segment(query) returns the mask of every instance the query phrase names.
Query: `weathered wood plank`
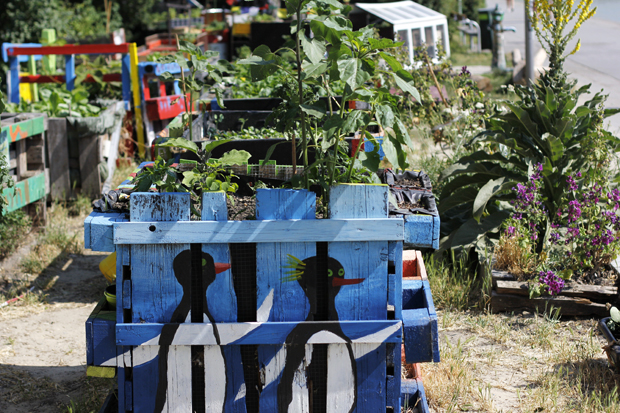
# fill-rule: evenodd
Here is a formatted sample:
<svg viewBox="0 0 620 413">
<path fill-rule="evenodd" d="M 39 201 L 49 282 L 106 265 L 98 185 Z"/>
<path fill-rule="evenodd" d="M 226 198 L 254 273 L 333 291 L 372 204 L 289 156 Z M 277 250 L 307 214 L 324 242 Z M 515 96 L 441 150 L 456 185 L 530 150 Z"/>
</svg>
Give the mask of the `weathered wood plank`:
<svg viewBox="0 0 620 413">
<path fill-rule="evenodd" d="M 430 361 L 439 362 L 440 358 L 439 350 L 438 335 L 437 318 L 428 281 L 414 280 L 403 280 L 403 320 L 404 340 L 406 359 L 407 363 L 430 362 Z"/>
<path fill-rule="evenodd" d="M 255 221 L 233 221 L 221 222 L 211 221 L 189 222 L 135 222 L 116 224 L 114 228 L 114 244 L 173 244 L 196 243 L 236 243 L 293 242 L 315 242 L 364 241 L 372 239 L 378 241 L 399 241 L 403 239 L 403 221 L 399 219 L 345 219 L 311 220 Z M 132 212 L 135 207 L 132 202 Z"/>
<path fill-rule="evenodd" d="M 564 288 L 560 293 L 561 296 L 574 297 L 579 297 L 597 301 L 607 301 L 612 302 L 617 298 L 618 292 L 617 287 L 609 286 L 590 285 L 571 283 L 566 283 Z M 502 281 L 498 280 L 496 291 L 499 294 L 513 294 L 527 296 L 529 297 L 528 283 L 516 281 Z"/>
<path fill-rule="evenodd" d="M 355 412 L 360 413 L 370 413 L 386 411 L 387 399 L 387 367 L 386 363 L 387 357 L 386 348 L 386 344 L 355 344 L 353 348 L 356 361 L 357 375 L 357 402 Z M 333 410 L 335 412 L 344 410 Z"/>
<path fill-rule="evenodd" d="M 404 234 L 405 238 L 404 242 L 416 248 L 432 248 L 437 249 L 439 246 L 439 240 L 440 220 L 438 216 L 422 215 L 409 215 L 404 217 L 404 222 L 405 230 Z"/>
<path fill-rule="evenodd" d="M 88 234 L 88 243 L 85 242 L 85 247 L 94 250 L 92 251 L 113 252 L 116 250 L 116 246 L 113 242 L 113 224 L 116 222 L 128 222 L 125 213 L 111 212 L 102 213 L 98 212 L 92 212 L 84 223 L 85 231 L 85 239 Z"/>
<path fill-rule="evenodd" d="M 182 252 L 190 249 L 189 244 L 170 244 L 168 245 L 132 245 L 131 250 L 132 310 L 132 322 L 136 323 L 145 322 L 169 322 L 183 299 L 184 290 L 177 277 L 189 277 L 190 262 L 178 262 L 184 268 L 177 268 L 184 274 L 176 274 L 174 267 L 175 258 Z M 190 211 L 190 196 L 186 193 L 167 193 L 161 194 L 139 193 L 132 193 L 131 198 L 130 217 L 132 221 L 189 221 Z M 131 223 L 123 223 L 118 225 L 131 225 Z M 154 223 L 162 226 L 160 222 Z"/>
<path fill-rule="evenodd" d="M 190 412 L 194 411 L 192 408 L 192 370 L 191 347 L 187 346 L 170 346 L 168 351 L 166 401 L 162 412 L 172 413 L 181 412 Z M 164 376 L 159 371 L 160 379 Z"/>
<path fill-rule="evenodd" d="M 70 182 L 69 169 L 69 152 L 68 147 L 66 118 L 52 118 L 48 120 L 47 142 L 50 164 L 50 178 L 51 196 L 53 200 L 62 199 L 66 199 L 72 197 L 72 190 Z"/>
<path fill-rule="evenodd" d="M 492 290 L 491 301 L 491 309 L 493 312 L 514 311 L 522 309 L 526 309 L 532 311 L 542 312 L 549 311 L 553 308 L 560 308 L 560 314 L 568 316 L 589 316 L 594 315 L 603 317 L 609 314 L 605 304 L 595 303 L 585 298 L 580 298 L 561 296 L 530 299 L 525 296 L 518 295 L 500 294 Z"/>
<path fill-rule="evenodd" d="M 90 136 L 78 140 L 81 187 L 82 193 L 92 198 L 98 198 L 101 194 L 101 183 L 99 169 L 99 164 L 101 157 L 101 138 L 98 136 Z"/>
<path fill-rule="evenodd" d="M 116 344 L 126 346 L 157 346 L 164 326 L 169 325 L 177 326 L 171 345 L 217 345 L 213 332 L 214 325 L 209 323 L 184 323 L 179 325 L 175 324 L 151 323 L 116 323 Z M 317 331 L 307 343 L 312 344 L 328 344 L 345 341 L 337 338 L 331 331 L 339 326 L 346 337 L 350 339 L 352 343 L 397 343 L 402 337 L 400 329 L 402 324 L 400 320 L 383 320 L 379 321 L 334 321 L 306 322 L 309 330 Z M 219 333 L 221 345 L 256 345 L 265 344 L 278 345 L 284 343 L 288 334 L 299 324 L 295 322 L 263 323 L 255 322 L 244 323 L 215 323 Z"/>
<path fill-rule="evenodd" d="M 132 369 L 132 376 L 133 380 L 136 384 L 133 389 L 133 398 L 134 404 L 132 405 L 134 413 L 147 412 L 151 413 L 155 411 L 157 390 L 159 382 L 159 357 L 158 359 L 159 346 L 141 346 L 133 348 L 132 353 L 133 362 Z M 125 409 L 130 410 L 128 405 Z"/>
</svg>

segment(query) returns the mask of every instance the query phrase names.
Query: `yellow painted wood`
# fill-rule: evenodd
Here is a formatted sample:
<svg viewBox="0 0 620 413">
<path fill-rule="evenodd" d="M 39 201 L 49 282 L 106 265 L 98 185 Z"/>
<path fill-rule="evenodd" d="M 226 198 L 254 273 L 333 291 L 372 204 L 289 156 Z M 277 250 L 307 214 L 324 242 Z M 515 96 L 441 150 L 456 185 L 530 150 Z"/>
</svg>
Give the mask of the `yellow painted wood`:
<svg viewBox="0 0 620 413">
<path fill-rule="evenodd" d="M 129 47 L 130 61 L 131 82 L 133 95 L 134 107 L 134 112 L 138 142 L 138 151 L 141 158 L 145 159 L 145 144 L 142 113 L 140 91 L 140 85 L 138 73 L 138 56 L 136 43 L 130 43 Z"/>
</svg>

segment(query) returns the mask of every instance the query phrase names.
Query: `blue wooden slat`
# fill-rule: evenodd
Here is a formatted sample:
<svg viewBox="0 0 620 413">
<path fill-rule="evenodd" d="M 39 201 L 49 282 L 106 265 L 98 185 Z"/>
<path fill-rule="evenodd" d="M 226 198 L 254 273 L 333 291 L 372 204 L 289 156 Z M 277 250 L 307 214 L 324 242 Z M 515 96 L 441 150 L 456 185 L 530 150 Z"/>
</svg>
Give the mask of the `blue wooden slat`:
<svg viewBox="0 0 620 413">
<path fill-rule="evenodd" d="M 332 331 L 335 325 L 339 325 L 345 335 L 354 343 L 397 343 L 402 337 L 400 320 L 383 320 L 379 321 L 344 321 L 306 322 L 309 330 L 318 331 L 309 344 L 326 344 L 343 341 L 335 338 L 333 333 L 317 333 L 323 330 Z M 220 336 L 221 345 L 251 345 L 268 344 L 275 345 L 284 343 L 287 336 L 298 324 L 297 322 L 265 323 L 252 322 L 248 323 L 216 323 Z M 116 323 L 116 344 L 124 346 L 157 346 L 159 342 L 159 337 L 164 326 L 173 324 L 153 323 Z M 216 341 L 212 334 L 213 326 L 209 323 L 183 323 L 177 327 L 172 345 L 215 345 Z"/>
<path fill-rule="evenodd" d="M 133 388 L 134 412 L 138 413 L 143 412 L 155 412 L 155 395 L 158 387 L 159 373 L 158 367 L 159 359 L 157 356 L 158 347 L 152 346 L 146 347 L 137 347 L 132 350 L 133 366 L 133 380 L 135 384 Z"/>
<path fill-rule="evenodd" d="M 237 320 L 237 300 L 233 283 L 232 274 L 230 270 L 226 270 L 216 275 L 216 280 L 207 288 L 207 304 L 210 312 L 216 322 L 233 322 Z M 223 192 L 203 193 L 202 221 L 227 221 L 227 214 L 226 197 Z M 231 264 L 230 252 L 227 244 L 202 244 L 202 251 L 211 255 L 216 263 Z"/>
<path fill-rule="evenodd" d="M 218 222 L 212 221 L 190 222 L 135 222 L 114 224 L 114 244 L 167 244 L 190 243 L 231 243 L 300 242 L 365 241 L 370 239 L 380 241 L 403 241 L 403 219 L 346 219 L 312 220 L 256 221 L 240 221 Z"/>
<path fill-rule="evenodd" d="M 122 308 L 125 309 L 131 309 L 131 280 L 123 280 L 122 283 Z"/>
<path fill-rule="evenodd" d="M 437 249 L 439 246 L 439 241 L 440 219 L 438 216 L 422 215 L 409 215 L 404 217 L 404 242 L 413 247 L 420 248 L 432 248 Z"/>
<path fill-rule="evenodd" d="M 403 283 L 403 318 L 405 351 L 407 363 L 428 362 L 432 361 L 439 362 L 440 358 L 438 336 L 437 317 L 432 298 L 428 281 L 414 280 L 405 280 Z"/>
<path fill-rule="evenodd" d="M 92 212 L 86 218 L 84 222 L 84 246 L 87 250 L 91 248 L 91 246 L 90 224 L 95 214 L 98 214 L 96 212 Z"/>
<path fill-rule="evenodd" d="M 278 412 L 278 385 L 282 376 L 282 373 L 285 362 L 285 358 L 286 352 L 282 345 L 262 345 L 258 347 L 259 368 L 263 374 L 262 381 L 263 388 L 259 400 L 259 411 L 274 412 Z"/>
<path fill-rule="evenodd" d="M 174 273 L 173 262 L 176 256 L 182 251 L 189 250 L 189 244 L 162 245 L 131 245 L 132 309 L 132 322 L 136 323 L 145 322 L 168 322 L 177 308 L 183 296 L 183 290 Z M 166 193 L 162 194 L 140 193 L 132 193 L 131 198 L 131 211 L 130 216 L 132 222 L 148 220 L 153 221 L 189 221 L 190 213 L 190 197 L 188 193 Z M 129 222 L 116 225 L 131 225 Z"/>
<path fill-rule="evenodd" d="M 209 311 L 215 322 L 237 322 L 237 299 L 234 288 L 231 269 L 216 274 L 216 280 L 207 288 L 207 304 Z M 235 413 L 243 413 L 247 411 L 244 394 L 245 384 L 243 366 L 241 360 L 240 346 L 228 346 L 223 349 L 223 355 L 226 367 L 226 396 L 224 404 L 226 412 Z M 202 221 L 226 221 L 228 216 L 225 193 L 221 192 L 203 193 L 201 217 Z M 231 259 L 228 244 L 202 244 L 202 251 L 211 255 L 216 263 L 231 264 Z M 206 374 L 209 374 L 209 360 L 205 358 Z M 204 379 L 222 380 L 221 378 L 209 376 Z M 211 400 L 206 400 L 207 407 Z"/>
<path fill-rule="evenodd" d="M 134 411 L 133 406 L 133 385 L 132 387 L 133 382 L 131 381 L 125 381 L 124 384 L 124 391 L 125 409 L 129 411 Z"/>
<path fill-rule="evenodd" d="M 394 299 L 395 319 L 402 319 L 402 290 L 403 268 L 403 242 L 393 242 L 389 244 L 395 245 L 394 249 L 394 253 L 393 260 L 395 272 L 393 280 Z"/>
<path fill-rule="evenodd" d="M 335 306 L 340 320 L 387 320 L 388 288 L 388 243 L 384 241 L 364 242 L 332 242 L 328 244 L 328 256 L 341 263 L 346 279 L 363 279 L 362 283 L 342 286 L 335 297 Z M 373 348 L 366 345 L 352 344 L 352 348 L 356 357 L 357 383 L 355 412 L 381 412 L 386 410 L 387 361 L 386 356 L 386 343 Z M 379 219 L 388 217 L 388 187 L 381 185 L 338 185 L 330 189 L 330 219 L 345 219 L 356 218 Z M 384 229 L 377 229 L 377 236 L 381 234 Z M 367 239 L 383 240 L 379 236 Z"/>
<path fill-rule="evenodd" d="M 113 224 L 116 222 L 127 222 L 125 213 L 111 212 L 102 213 L 100 212 L 93 212 L 85 219 L 84 226 L 84 235 L 85 247 L 94 250 L 92 251 L 113 252 L 116 250 L 113 240 Z"/>
<path fill-rule="evenodd" d="M 258 189 L 256 195 L 256 216 L 258 220 L 277 220 L 300 219 L 315 219 L 316 209 L 316 193 L 305 190 L 279 189 Z"/>
<path fill-rule="evenodd" d="M 419 413 L 430 413 L 430 411 L 426 397 L 423 384 L 421 380 L 418 379 L 414 380 L 403 380 L 401 386 L 401 391 L 402 403 L 404 408 L 411 408 L 416 407 Z"/>
</svg>

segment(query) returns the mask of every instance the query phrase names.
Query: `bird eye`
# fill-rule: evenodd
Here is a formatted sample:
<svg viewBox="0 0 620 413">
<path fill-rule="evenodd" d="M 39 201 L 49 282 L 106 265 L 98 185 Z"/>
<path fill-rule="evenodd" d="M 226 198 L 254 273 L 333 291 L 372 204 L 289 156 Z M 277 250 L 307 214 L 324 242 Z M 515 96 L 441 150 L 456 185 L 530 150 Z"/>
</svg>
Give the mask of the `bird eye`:
<svg viewBox="0 0 620 413">
<path fill-rule="evenodd" d="M 332 277 L 333 275 L 333 271 L 330 269 L 328 269 L 328 277 Z"/>
<path fill-rule="evenodd" d="M 340 276 L 344 276 L 345 272 L 343 268 L 340 268 L 338 272 L 339 277 Z"/>
<path fill-rule="evenodd" d="M 206 259 L 202 259 L 202 266 L 205 266 L 206 264 Z"/>
</svg>

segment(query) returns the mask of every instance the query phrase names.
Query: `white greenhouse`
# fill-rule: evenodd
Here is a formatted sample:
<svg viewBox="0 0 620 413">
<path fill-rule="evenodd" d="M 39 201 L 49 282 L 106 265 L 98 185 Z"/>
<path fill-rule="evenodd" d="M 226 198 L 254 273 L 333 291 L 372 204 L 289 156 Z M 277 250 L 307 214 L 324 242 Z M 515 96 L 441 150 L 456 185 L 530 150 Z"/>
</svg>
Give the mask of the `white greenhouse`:
<svg viewBox="0 0 620 413">
<path fill-rule="evenodd" d="M 380 28 L 380 35 L 387 38 L 390 31 L 381 30 L 388 23 L 392 29 L 391 34 L 397 40 L 404 41 L 409 51 L 409 57 L 412 65 L 415 59 L 414 49 L 420 46 L 426 45 L 429 55 L 435 59 L 437 52 L 437 46 L 441 45 L 447 56 L 451 55 L 450 51 L 447 18 L 442 14 L 412 1 L 408 0 L 399 2 L 383 3 L 356 3 L 350 19 L 360 26 L 372 24 Z"/>
</svg>

